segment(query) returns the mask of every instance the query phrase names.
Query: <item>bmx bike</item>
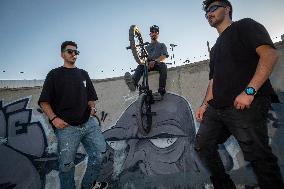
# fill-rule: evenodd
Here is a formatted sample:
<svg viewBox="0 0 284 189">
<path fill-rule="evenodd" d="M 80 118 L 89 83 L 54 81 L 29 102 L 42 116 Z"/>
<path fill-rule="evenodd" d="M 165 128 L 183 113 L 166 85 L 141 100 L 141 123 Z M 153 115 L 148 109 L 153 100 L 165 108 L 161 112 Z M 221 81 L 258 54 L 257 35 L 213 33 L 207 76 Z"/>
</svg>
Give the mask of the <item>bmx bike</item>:
<svg viewBox="0 0 284 189">
<path fill-rule="evenodd" d="M 143 76 L 142 84 L 139 84 L 138 88 L 139 90 L 139 96 L 136 105 L 136 116 L 137 120 L 138 128 L 141 134 L 146 135 L 150 132 L 152 125 L 152 116 L 157 114 L 155 113 L 157 112 L 152 112 L 151 108 L 151 104 L 155 103 L 154 98 L 152 92 L 149 87 L 148 80 L 148 63 L 149 65 L 148 53 L 145 47 L 149 44 L 151 43 L 147 42 L 143 43 L 143 39 L 138 27 L 136 25 L 132 25 L 129 30 L 129 38 L 130 46 L 125 48 L 128 50 L 131 50 L 135 60 L 138 64 L 144 65 L 143 74 L 142 78 Z"/>
</svg>

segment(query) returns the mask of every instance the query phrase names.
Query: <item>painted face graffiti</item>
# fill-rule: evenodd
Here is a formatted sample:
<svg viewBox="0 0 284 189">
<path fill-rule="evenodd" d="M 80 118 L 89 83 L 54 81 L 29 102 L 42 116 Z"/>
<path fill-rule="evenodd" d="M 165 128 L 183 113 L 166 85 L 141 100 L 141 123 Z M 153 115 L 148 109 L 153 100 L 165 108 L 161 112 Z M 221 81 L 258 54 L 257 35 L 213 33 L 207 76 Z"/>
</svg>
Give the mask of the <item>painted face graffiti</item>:
<svg viewBox="0 0 284 189">
<path fill-rule="evenodd" d="M 167 94 L 164 100 L 159 102 L 155 102 L 151 110 L 158 113 L 153 118 L 153 124 L 152 129 L 146 137 L 140 134 L 138 130 L 136 117 L 133 115 L 135 111 L 135 103 L 129 106 L 117 122 L 115 126 L 104 132 L 108 145 L 108 150 L 106 155 L 106 159 L 103 170 L 103 174 L 107 177 L 115 177 L 124 172 L 130 170 L 134 171 L 134 170 L 143 172 L 146 175 L 168 175 L 185 171 L 198 169 L 194 161 L 191 145 L 195 135 L 195 123 L 191 109 L 187 101 L 183 98 L 177 95 L 171 94 Z"/>
</svg>

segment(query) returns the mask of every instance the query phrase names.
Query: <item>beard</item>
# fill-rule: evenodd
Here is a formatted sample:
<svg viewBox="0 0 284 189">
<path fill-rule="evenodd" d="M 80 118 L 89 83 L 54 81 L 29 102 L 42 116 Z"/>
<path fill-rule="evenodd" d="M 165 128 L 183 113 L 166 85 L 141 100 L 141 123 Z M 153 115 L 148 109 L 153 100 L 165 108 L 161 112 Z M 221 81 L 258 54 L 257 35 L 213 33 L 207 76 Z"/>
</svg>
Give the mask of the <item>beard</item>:
<svg viewBox="0 0 284 189">
<path fill-rule="evenodd" d="M 222 16 L 215 18 L 217 17 L 209 17 L 208 21 L 211 27 L 215 27 L 215 28 L 223 22 L 225 18 L 225 15 L 222 15 Z"/>
<path fill-rule="evenodd" d="M 74 65 L 76 61 L 76 59 L 72 59 L 74 58 L 71 59 L 67 62 L 72 65 Z"/>
<path fill-rule="evenodd" d="M 151 39 L 155 41 L 157 40 L 157 36 L 152 36 Z"/>
</svg>

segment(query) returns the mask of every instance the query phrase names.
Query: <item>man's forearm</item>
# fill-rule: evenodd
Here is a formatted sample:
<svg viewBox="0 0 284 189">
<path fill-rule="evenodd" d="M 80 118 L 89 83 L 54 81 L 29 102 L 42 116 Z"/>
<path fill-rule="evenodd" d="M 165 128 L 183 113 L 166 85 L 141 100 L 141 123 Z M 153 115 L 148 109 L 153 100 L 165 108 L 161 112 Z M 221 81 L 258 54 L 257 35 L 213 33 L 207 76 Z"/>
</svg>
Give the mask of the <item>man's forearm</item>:
<svg viewBox="0 0 284 189">
<path fill-rule="evenodd" d="M 248 85 L 248 86 L 252 87 L 256 90 L 258 90 L 269 77 L 272 71 L 274 66 L 277 62 L 278 60 L 278 56 L 276 51 L 270 47 L 263 47 L 257 51 L 260 57 L 259 60 L 256 70 L 256 71 L 252 79 Z"/>
<path fill-rule="evenodd" d="M 52 120 L 55 116 L 56 118 L 56 115 L 53 111 L 49 103 L 47 102 L 40 102 L 40 106 L 41 108 L 47 116 L 49 119 L 50 120 Z"/>
<path fill-rule="evenodd" d="M 161 55 L 158 59 L 154 60 L 158 62 L 163 62 L 167 57 L 164 55 Z"/>
<path fill-rule="evenodd" d="M 213 94 L 212 90 L 213 84 L 213 80 L 212 78 L 209 82 L 206 93 L 205 97 L 201 105 L 202 107 L 203 105 L 208 106 L 208 101 L 212 99 L 213 99 Z"/>
<path fill-rule="evenodd" d="M 88 106 L 91 108 L 95 108 L 95 101 L 88 101 Z"/>
</svg>

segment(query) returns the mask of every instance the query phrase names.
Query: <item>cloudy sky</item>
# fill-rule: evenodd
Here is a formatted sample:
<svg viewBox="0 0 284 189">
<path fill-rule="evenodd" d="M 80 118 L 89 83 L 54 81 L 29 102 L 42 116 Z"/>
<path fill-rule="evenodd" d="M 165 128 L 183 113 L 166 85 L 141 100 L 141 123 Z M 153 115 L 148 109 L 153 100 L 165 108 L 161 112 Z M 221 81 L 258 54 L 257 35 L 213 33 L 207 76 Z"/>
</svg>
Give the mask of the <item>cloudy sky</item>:
<svg viewBox="0 0 284 189">
<path fill-rule="evenodd" d="M 174 50 L 176 64 L 171 66 L 183 65 L 185 60 L 192 62 L 207 59 L 208 55 L 206 41 L 210 41 L 210 47 L 214 44 L 218 35 L 215 29 L 210 27 L 205 19 L 200 0 L 93 0 L 20 0 L 0 0 L 0 39 L 1 43 L 0 58 L 0 80 L 19 79 L 44 79 L 49 70 L 63 65 L 60 55 L 60 46 L 63 41 L 70 40 L 77 42 L 80 53 L 77 62 L 77 66 L 88 71 L 92 79 L 108 78 L 123 75 L 125 71 L 135 68 L 137 64 L 134 60 L 130 51 L 124 48 L 129 45 L 128 36 L 129 27 L 134 24 L 138 25 L 145 41 L 149 41 L 149 26 L 155 24 L 160 27 L 160 41 L 165 43 L 168 47 L 171 42 L 178 45 Z M 233 20 L 249 17 L 261 23 L 266 27 L 274 42 L 280 40 L 280 36 L 284 33 L 284 0 L 269 1 L 265 0 L 232 0 L 234 12 Z"/>
</svg>

